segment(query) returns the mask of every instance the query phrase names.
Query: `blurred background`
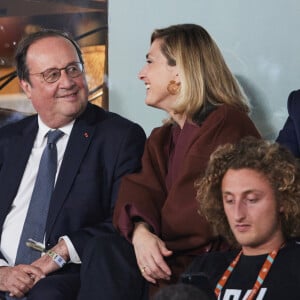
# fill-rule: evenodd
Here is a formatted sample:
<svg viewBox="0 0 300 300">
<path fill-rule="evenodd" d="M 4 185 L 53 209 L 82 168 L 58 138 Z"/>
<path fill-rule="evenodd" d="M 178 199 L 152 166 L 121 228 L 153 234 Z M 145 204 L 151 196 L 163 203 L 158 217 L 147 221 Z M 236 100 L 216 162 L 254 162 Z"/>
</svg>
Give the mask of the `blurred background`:
<svg viewBox="0 0 300 300">
<path fill-rule="evenodd" d="M 85 63 L 85 67 L 89 88 L 89 101 L 108 109 L 108 97 L 106 81 L 108 71 L 107 56 L 107 0 L 95 0 L 91 1 L 85 0 L 0 0 L 0 108 L 2 111 L 9 110 L 16 110 L 22 113 L 29 114 L 35 112 L 30 103 L 22 92 L 15 76 L 15 71 L 13 59 L 15 49 L 18 42 L 22 37 L 41 28 L 47 28 L 60 29 L 69 32 L 77 41 L 81 47 Z"/>
</svg>

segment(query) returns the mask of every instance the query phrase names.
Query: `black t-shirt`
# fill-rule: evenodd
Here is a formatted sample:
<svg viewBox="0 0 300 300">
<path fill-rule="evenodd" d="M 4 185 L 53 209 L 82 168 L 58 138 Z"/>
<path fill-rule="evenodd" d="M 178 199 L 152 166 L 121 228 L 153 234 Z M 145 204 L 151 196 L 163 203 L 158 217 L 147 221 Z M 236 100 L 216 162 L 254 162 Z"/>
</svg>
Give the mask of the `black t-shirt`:
<svg viewBox="0 0 300 300">
<path fill-rule="evenodd" d="M 269 272 L 256 297 L 257 300 L 300 300 L 300 242 L 290 241 L 287 245 L 280 250 Z M 203 289 L 209 290 L 213 291 L 217 283 L 233 259 L 237 255 L 238 251 L 229 251 L 225 252 L 213 252 L 197 257 L 193 263 L 183 275 L 183 281 L 192 283 Z M 246 256 L 242 255 L 237 265 L 223 288 L 219 299 L 226 300 L 245 300 L 250 292 L 254 284 L 267 255 L 251 256 Z M 205 283 L 204 273 L 208 280 Z"/>
</svg>

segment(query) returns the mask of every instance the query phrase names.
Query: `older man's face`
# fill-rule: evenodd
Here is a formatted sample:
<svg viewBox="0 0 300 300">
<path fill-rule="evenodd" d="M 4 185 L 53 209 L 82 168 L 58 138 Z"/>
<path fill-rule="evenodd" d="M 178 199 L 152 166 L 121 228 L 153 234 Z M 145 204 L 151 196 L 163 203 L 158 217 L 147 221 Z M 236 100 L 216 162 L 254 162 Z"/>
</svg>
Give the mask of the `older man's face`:
<svg viewBox="0 0 300 300">
<path fill-rule="evenodd" d="M 79 58 L 75 49 L 71 42 L 61 37 L 47 37 L 33 43 L 28 50 L 26 62 L 29 69 L 29 73 L 34 75 L 29 75 L 30 83 L 23 81 L 20 82 L 23 89 L 42 119 L 48 126 L 53 128 L 65 125 L 77 117 L 86 107 L 88 96 L 88 92 L 87 85 L 84 73 L 77 77 L 73 78 L 67 74 L 65 70 L 61 70 L 61 76 L 57 81 L 52 83 L 46 82 L 42 75 L 37 74 L 45 71 L 50 68 L 64 68 L 70 64 L 75 62 L 79 62 Z"/>
</svg>

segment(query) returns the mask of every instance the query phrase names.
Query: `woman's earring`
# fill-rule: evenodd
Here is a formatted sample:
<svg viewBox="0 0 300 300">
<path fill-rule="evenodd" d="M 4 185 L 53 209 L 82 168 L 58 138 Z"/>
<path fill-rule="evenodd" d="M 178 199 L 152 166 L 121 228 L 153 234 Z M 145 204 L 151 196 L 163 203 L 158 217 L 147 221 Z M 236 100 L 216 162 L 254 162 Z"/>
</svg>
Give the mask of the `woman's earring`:
<svg viewBox="0 0 300 300">
<path fill-rule="evenodd" d="M 180 82 L 176 83 L 176 81 L 172 80 L 171 80 L 168 85 L 167 88 L 168 92 L 172 95 L 174 95 L 178 94 L 178 93 L 180 89 Z"/>
</svg>

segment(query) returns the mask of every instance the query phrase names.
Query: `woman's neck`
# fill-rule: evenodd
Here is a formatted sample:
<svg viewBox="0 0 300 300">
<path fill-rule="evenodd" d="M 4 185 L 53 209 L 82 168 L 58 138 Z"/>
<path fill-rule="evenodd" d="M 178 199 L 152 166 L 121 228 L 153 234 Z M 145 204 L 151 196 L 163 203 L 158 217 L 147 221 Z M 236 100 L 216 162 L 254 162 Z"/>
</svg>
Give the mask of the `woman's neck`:
<svg viewBox="0 0 300 300">
<path fill-rule="evenodd" d="M 174 121 L 178 124 L 181 129 L 182 129 L 186 121 L 186 119 L 187 119 L 185 114 L 170 113 L 170 115 Z"/>
</svg>

